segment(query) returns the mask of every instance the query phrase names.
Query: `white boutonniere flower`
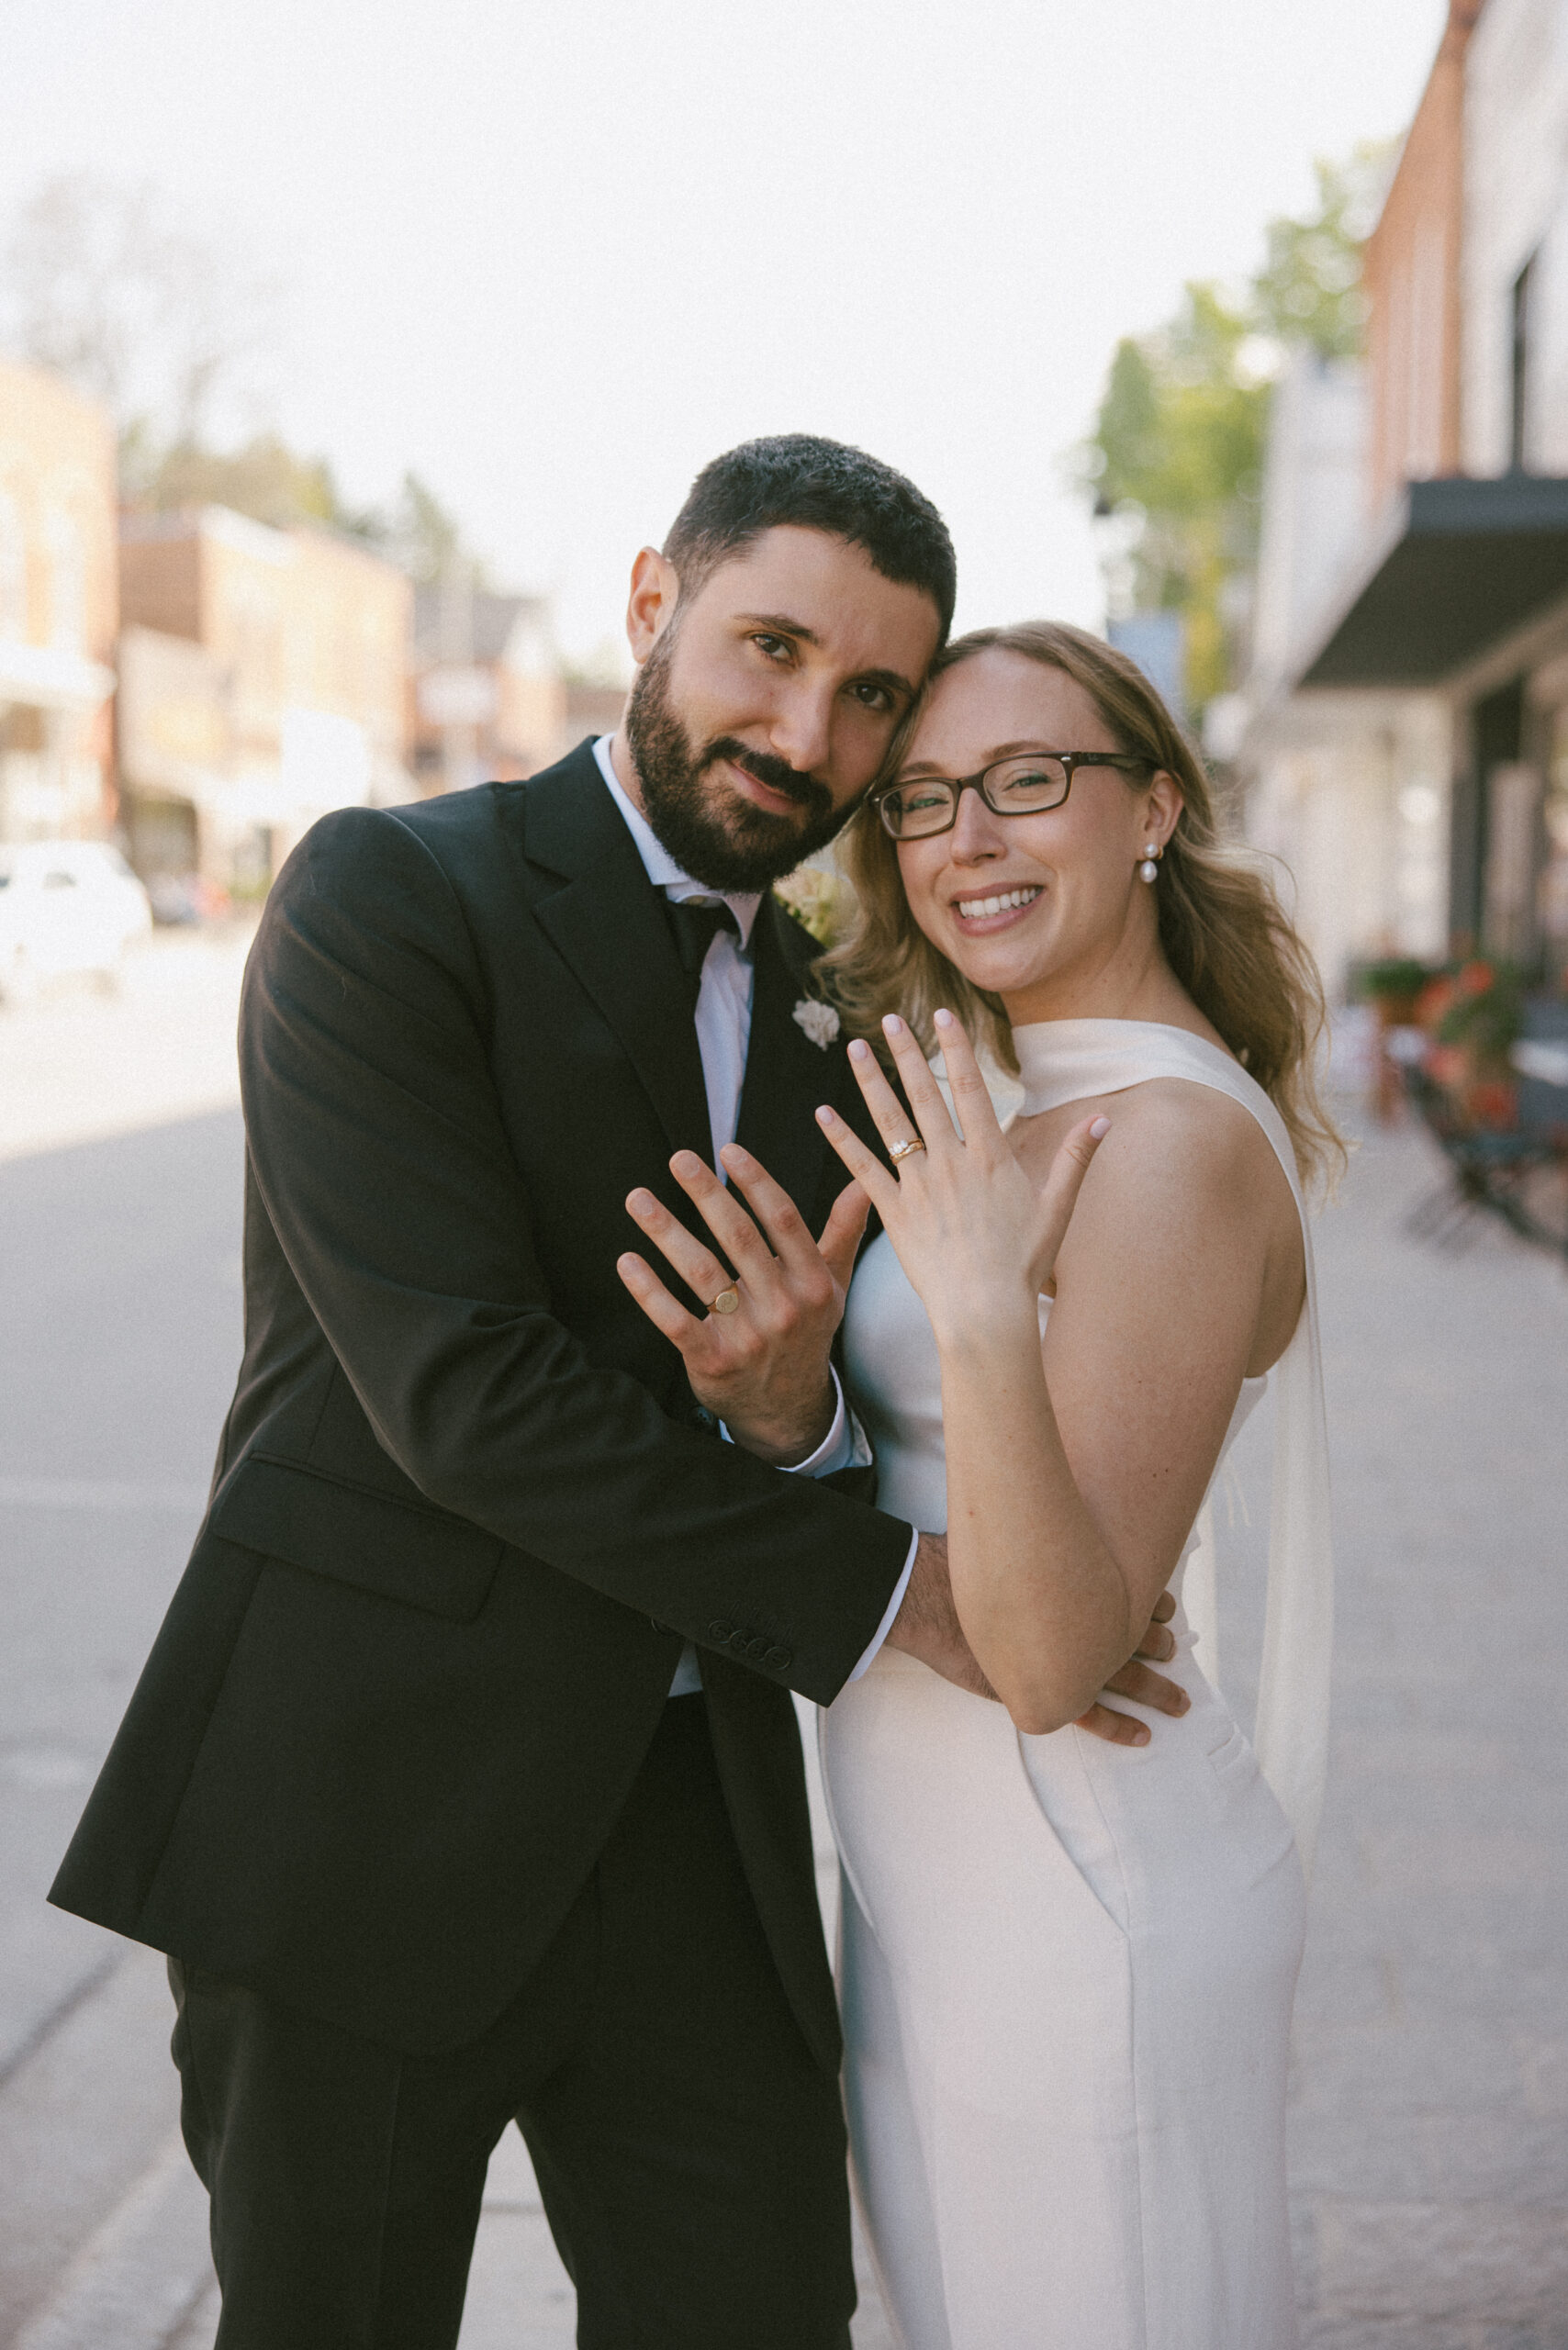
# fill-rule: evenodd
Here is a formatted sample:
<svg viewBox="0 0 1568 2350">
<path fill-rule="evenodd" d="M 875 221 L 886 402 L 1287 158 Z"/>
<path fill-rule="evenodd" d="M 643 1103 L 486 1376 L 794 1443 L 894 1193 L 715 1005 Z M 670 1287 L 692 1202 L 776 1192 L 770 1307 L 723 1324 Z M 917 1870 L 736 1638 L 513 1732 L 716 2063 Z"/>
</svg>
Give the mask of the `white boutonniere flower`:
<svg viewBox="0 0 1568 2350">
<path fill-rule="evenodd" d="M 819 1000 L 801 1000 L 794 1006 L 792 1017 L 807 1036 L 822 1049 L 825 1050 L 840 1033 L 840 1017 L 833 1006 Z"/>
</svg>

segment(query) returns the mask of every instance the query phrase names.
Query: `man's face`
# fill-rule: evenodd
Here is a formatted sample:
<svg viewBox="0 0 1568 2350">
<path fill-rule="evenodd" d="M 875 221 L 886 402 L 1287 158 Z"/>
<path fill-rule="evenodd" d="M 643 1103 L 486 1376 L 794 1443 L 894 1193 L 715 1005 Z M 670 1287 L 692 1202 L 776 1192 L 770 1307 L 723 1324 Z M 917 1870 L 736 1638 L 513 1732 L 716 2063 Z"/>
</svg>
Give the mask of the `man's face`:
<svg viewBox="0 0 1568 2350">
<path fill-rule="evenodd" d="M 790 525 L 772 528 L 711 574 L 689 601 L 672 602 L 673 573 L 642 610 L 646 648 L 628 707 L 626 731 L 644 811 L 662 844 L 691 877 L 719 890 L 764 890 L 834 835 L 869 785 L 936 649 L 939 616 L 924 590 L 884 579 L 864 551 L 823 532 Z M 637 651 L 639 599 L 663 559 L 644 555 L 634 581 L 632 624 Z"/>
</svg>

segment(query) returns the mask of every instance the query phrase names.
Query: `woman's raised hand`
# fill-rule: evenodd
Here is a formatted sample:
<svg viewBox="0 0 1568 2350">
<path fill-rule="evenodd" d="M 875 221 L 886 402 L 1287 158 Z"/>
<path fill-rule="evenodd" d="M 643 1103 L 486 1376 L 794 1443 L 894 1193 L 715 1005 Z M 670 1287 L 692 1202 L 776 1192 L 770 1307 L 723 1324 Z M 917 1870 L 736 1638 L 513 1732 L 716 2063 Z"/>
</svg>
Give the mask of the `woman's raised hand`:
<svg viewBox="0 0 1568 2350">
<path fill-rule="evenodd" d="M 954 1346 L 1019 1310 L 1036 1314 L 1039 1293 L 1052 1291 L 1055 1263 L 1085 1175 L 1110 1121 L 1101 1116 L 1074 1126 L 1058 1151 L 1042 1185 L 1027 1177 L 1002 1130 L 969 1037 L 954 1014 L 941 1011 L 935 1016 L 958 1121 L 957 1126 L 914 1035 L 903 1021 L 891 1015 L 883 1024 L 919 1134 L 866 1044 L 857 1040 L 848 1051 L 868 1110 L 898 1168 L 890 1173 L 830 1108 L 816 1113 L 826 1136 L 882 1220 L 907 1275 L 924 1302 L 941 1347 Z"/>
<path fill-rule="evenodd" d="M 750 1153 L 732 1144 L 722 1154 L 725 1170 L 755 1213 L 755 1219 L 695 1152 L 678 1152 L 669 1164 L 677 1181 L 694 1204 L 728 1263 L 697 1238 L 645 1189 L 628 1196 L 628 1213 L 688 1290 L 710 1305 L 704 1318 L 688 1312 L 643 1258 L 630 1251 L 617 1259 L 620 1277 L 643 1311 L 681 1353 L 694 1395 L 724 1423 L 736 1442 L 769 1462 L 787 1466 L 808 1458 L 830 1431 L 835 1407 L 829 1357 L 868 1212 L 867 1194 L 853 1181 L 835 1200 L 819 1245 L 788 1193 Z"/>
</svg>

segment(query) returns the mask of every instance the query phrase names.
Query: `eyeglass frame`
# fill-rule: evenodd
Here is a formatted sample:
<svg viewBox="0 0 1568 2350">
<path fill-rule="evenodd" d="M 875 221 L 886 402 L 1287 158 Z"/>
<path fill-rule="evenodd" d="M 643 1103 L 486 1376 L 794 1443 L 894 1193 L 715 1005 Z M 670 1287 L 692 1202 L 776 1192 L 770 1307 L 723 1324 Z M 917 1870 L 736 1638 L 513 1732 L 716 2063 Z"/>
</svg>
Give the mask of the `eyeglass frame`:
<svg viewBox="0 0 1568 2350">
<path fill-rule="evenodd" d="M 1054 812 L 1068 801 L 1076 770 L 1082 767 L 1107 767 L 1125 774 L 1159 772 L 1159 763 L 1148 755 L 1098 752 L 1053 752 L 1035 754 L 1014 753 L 964 778 L 937 776 L 906 778 L 907 783 L 942 783 L 955 792 L 949 822 L 932 830 L 908 835 L 896 833 L 887 820 L 883 806 L 894 791 L 905 788 L 905 782 L 894 781 L 871 795 L 868 806 L 874 809 L 888 835 L 895 841 L 937 838 L 957 826 L 963 792 L 974 788 L 990 811 L 1004 819 Z M 1043 807 L 1029 810 L 999 808 L 985 789 L 985 778 L 1001 767 L 1030 755 L 1050 759 L 1064 766 L 1067 782 L 1060 799 Z"/>
</svg>

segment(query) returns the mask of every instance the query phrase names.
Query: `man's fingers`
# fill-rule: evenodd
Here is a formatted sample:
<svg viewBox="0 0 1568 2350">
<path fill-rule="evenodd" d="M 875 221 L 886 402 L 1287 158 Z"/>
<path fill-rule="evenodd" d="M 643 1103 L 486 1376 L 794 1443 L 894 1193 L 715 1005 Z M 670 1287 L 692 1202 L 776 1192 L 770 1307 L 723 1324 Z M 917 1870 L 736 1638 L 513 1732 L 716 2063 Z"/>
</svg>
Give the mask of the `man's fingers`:
<svg viewBox="0 0 1568 2350">
<path fill-rule="evenodd" d="M 1160 1595 L 1151 1612 L 1153 1621 L 1163 1624 L 1168 1622 L 1174 1617 L 1177 1603 L 1173 1594 L 1169 1589 Z"/>
<path fill-rule="evenodd" d="M 819 1248 L 790 1194 L 753 1155 L 735 1144 L 726 1146 L 721 1156 L 725 1170 L 740 1190 L 778 1259 L 793 1271 L 804 1272 L 815 1268 Z"/>
<path fill-rule="evenodd" d="M 731 1283 L 731 1273 L 650 1192 L 640 1189 L 627 1195 L 627 1212 L 651 1244 L 663 1254 L 671 1268 L 695 1295 L 707 1303 Z"/>
<path fill-rule="evenodd" d="M 756 1284 L 764 1280 L 773 1262 L 772 1252 L 746 1209 L 695 1152 L 679 1151 L 669 1161 L 672 1175 L 692 1203 L 732 1263 Z"/>
<path fill-rule="evenodd" d="M 1108 1690 L 1172 1717 L 1180 1717 L 1189 1710 L 1190 1699 L 1181 1686 L 1134 1659 L 1108 1679 L 1106 1686 Z"/>
<path fill-rule="evenodd" d="M 630 1251 L 617 1259 L 617 1270 L 623 1283 L 646 1315 L 663 1334 L 684 1353 L 701 1330 L 703 1326 L 678 1304 L 644 1259 Z"/>
<path fill-rule="evenodd" d="M 852 1181 L 835 1198 L 818 1246 L 822 1256 L 841 1292 L 847 1290 L 869 1214 L 871 1202 L 861 1184 Z"/>
<path fill-rule="evenodd" d="M 1107 1742 L 1132 1747 L 1139 1747 L 1148 1744 L 1151 1734 L 1148 1726 L 1135 1718 L 1122 1715 L 1097 1702 L 1077 1723 L 1078 1727 Z"/>
</svg>

